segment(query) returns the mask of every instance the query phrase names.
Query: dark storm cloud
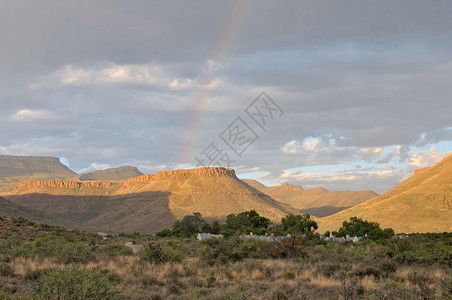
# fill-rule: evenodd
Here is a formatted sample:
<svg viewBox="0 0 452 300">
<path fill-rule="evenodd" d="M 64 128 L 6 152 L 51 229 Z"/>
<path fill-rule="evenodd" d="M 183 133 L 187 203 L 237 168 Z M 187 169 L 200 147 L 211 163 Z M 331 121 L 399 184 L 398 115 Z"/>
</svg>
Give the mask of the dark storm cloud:
<svg viewBox="0 0 452 300">
<path fill-rule="evenodd" d="M 235 164 L 243 170 L 257 169 L 268 174 L 268 180 L 324 185 L 331 189 L 343 185 L 355 189 L 371 189 L 374 183 L 378 192 L 391 187 L 415 168 L 434 161 L 413 152 L 416 146 L 437 160 L 444 156 L 428 149 L 431 145 L 451 141 L 452 34 L 451 3 L 447 1 L 303 1 L 280 4 L 272 1 L 253 2 L 207 1 L 174 2 L 140 1 L 127 2 L 117 1 L 6 1 L 0 3 L 0 138 L 0 154 L 49 155 L 65 157 L 76 171 L 90 167 L 129 164 L 135 164 L 146 172 L 180 167 L 188 150 L 194 156 L 212 141 L 264 89 L 285 109 L 284 117 L 272 124 L 267 132 L 259 132 L 261 137 Z M 364 167 L 306 176 L 284 171 L 290 168 L 343 164 L 368 164 Z M 405 169 L 398 163 L 412 164 Z"/>
</svg>

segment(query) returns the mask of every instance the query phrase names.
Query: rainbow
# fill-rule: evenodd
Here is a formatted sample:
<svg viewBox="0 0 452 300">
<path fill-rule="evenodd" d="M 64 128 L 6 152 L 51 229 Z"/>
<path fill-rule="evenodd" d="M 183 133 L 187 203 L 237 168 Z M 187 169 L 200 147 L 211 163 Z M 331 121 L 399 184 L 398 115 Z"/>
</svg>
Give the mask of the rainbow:
<svg viewBox="0 0 452 300">
<path fill-rule="evenodd" d="M 208 110 L 209 99 L 211 99 L 211 94 L 215 87 L 216 86 L 205 86 L 201 95 L 195 106 L 195 111 L 191 116 L 190 120 L 189 133 L 181 150 L 179 162 L 182 164 L 194 164 L 195 156 L 198 154 L 195 152 L 198 148 L 200 133 L 203 128 L 204 117 Z M 236 1 L 229 14 L 228 20 L 221 35 L 211 59 L 216 63 L 222 64 L 226 59 L 231 48 L 234 44 L 239 35 L 241 26 L 252 1 L 250 0 L 246 0 L 242 1 Z M 207 71 L 204 77 L 208 83 L 216 78 L 216 74 L 215 71 Z"/>
</svg>

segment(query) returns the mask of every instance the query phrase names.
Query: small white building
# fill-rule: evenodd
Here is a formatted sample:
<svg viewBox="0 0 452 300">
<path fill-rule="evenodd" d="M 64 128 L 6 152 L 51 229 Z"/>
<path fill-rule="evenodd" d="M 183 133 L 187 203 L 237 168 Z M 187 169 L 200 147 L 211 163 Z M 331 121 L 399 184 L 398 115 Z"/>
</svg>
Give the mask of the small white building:
<svg viewBox="0 0 452 300">
<path fill-rule="evenodd" d="M 218 234 L 202 233 L 198 233 L 197 238 L 197 239 L 201 241 L 209 238 L 221 238 L 224 236 L 220 234 L 216 235 Z"/>
</svg>

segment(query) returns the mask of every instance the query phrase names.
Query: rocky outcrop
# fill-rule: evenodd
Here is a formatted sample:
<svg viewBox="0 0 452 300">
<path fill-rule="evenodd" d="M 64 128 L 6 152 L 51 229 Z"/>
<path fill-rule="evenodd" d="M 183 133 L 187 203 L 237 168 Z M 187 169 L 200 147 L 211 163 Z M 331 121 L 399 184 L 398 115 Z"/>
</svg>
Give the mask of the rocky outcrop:
<svg viewBox="0 0 452 300">
<path fill-rule="evenodd" d="M 124 187 L 128 187 L 135 184 L 148 182 L 158 180 L 162 180 L 169 179 L 177 177 L 183 177 L 187 178 L 193 176 L 195 177 L 200 176 L 220 176 L 231 177 L 236 178 L 235 171 L 231 169 L 219 167 L 202 167 L 204 168 L 188 169 L 175 170 L 165 171 L 159 172 L 154 174 L 144 175 L 128 179 L 123 184 Z"/>
<path fill-rule="evenodd" d="M 119 183 L 100 181 L 83 181 L 85 182 L 77 181 L 64 181 L 51 180 L 47 181 L 40 181 L 26 182 L 18 184 L 14 190 L 15 192 L 20 191 L 25 191 L 36 188 L 45 189 L 59 188 L 64 189 L 69 189 L 92 188 L 104 188 L 108 189 L 110 188 L 119 186 Z"/>
</svg>

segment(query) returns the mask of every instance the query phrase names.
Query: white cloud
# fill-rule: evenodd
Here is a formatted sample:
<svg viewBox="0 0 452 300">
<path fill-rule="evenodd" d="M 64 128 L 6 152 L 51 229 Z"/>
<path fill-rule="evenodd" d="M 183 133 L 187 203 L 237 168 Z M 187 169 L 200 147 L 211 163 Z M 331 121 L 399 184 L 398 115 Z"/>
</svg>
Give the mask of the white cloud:
<svg viewBox="0 0 452 300">
<path fill-rule="evenodd" d="M 144 63 L 146 64 L 126 64 L 122 65 L 116 64 L 106 67 L 88 69 L 83 67 L 71 65 L 65 65 L 58 69 L 46 75 L 42 75 L 37 77 L 28 85 L 30 89 L 35 90 L 43 87 L 62 86 L 79 86 L 105 84 L 153 85 L 174 90 L 191 89 L 213 89 L 218 87 L 222 83 L 219 77 L 211 75 L 207 69 L 205 74 L 200 74 L 198 78 L 181 77 L 175 73 L 173 66 L 158 65 Z"/>
<path fill-rule="evenodd" d="M 336 142 L 333 138 L 327 142 L 322 138 L 316 138 L 312 139 L 306 139 L 302 144 L 297 141 L 291 141 L 285 144 L 281 149 L 282 153 L 294 155 L 294 154 L 321 157 L 329 157 L 339 155 L 344 159 L 349 161 L 356 160 L 363 160 L 369 162 L 382 158 L 380 157 L 388 151 L 381 147 L 375 147 L 337 146 Z M 339 159 L 336 163 L 340 163 Z"/>
<path fill-rule="evenodd" d="M 408 165 L 415 168 L 421 168 L 428 167 L 432 166 L 440 161 L 449 155 L 452 154 L 452 151 L 443 152 L 439 152 L 437 148 L 435 147 L 431 147 L 428 152 L 419 152 L 412 154 L 409 160 Z"/>
<path fill-rule="evenodd" d="M 146 84 L 152 84 L 156 83 L 158 75 L 161 75 L 161 71 L 159 67 L 151 65 L 146 64 L 142 65 L 132 65 L 115 65 L 109 68 L 105 68 L 95 72 L 95 82 L 106 83 L 123 83 Z"/>
<path fill-rule="evenodd" d="M 298 154 L 303 153 L 305 149 L 304 149 L 303 145 L 301 145 L 296 141 L 291 141 L 287 143 L 282 147 L 282 152 L 288 154 Z"/>
<path fill-rule="evenodd" d="M 167 85 L 172 89 L 176 89 L 175 90 L 181 89 L 185 89 L 188 88 L 192 86 L 192 80 L 188 78 L 187 79 L 179 80 L 180 79 L 175 79 Z"/>
<path fill-rule="evenodd" d="M 77 68 L 71 65 L 65 65 L 60 72 L 61 73 L 60 78 L 61 84 L 64 85 L 80 85 L 85 84 L 90 82 L 92 78 L 92 73 L 82 68 Z"/>
<path fill-rule="evenodd" d="M 21 109 L 9 117 L 9 119 L 18 122 L 33 122 L 56 120 L 59 117 L 52 112 L 44 110 Z"/>
</svg>

